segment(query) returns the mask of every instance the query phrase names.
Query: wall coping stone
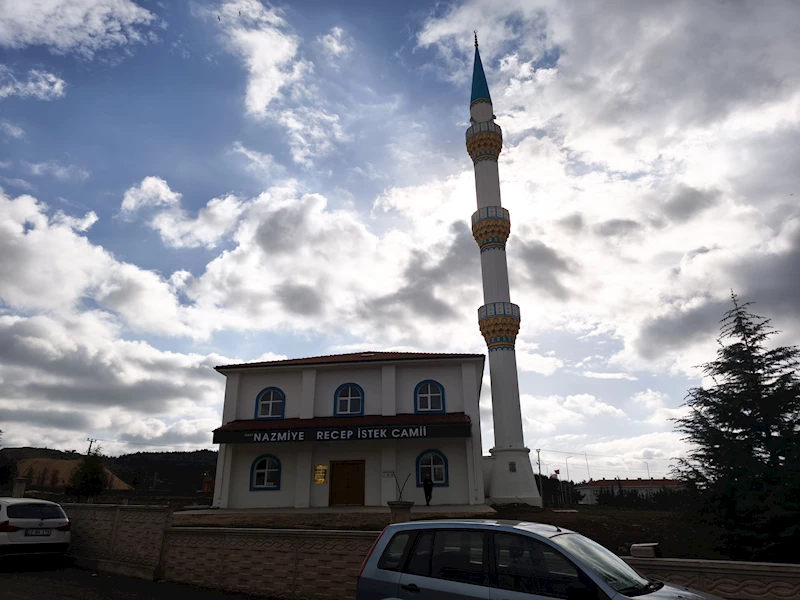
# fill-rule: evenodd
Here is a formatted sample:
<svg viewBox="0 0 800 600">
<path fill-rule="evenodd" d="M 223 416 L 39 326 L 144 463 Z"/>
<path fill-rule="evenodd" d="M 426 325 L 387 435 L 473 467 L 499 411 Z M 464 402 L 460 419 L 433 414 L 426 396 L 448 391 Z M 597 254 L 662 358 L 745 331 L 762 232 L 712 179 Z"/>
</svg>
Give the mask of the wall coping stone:
<svg viewBox="0 0 800 600">
<path fill-rule="evenodd" d="M 169 505 L 142 505 L 120 504 L 106 504 L 72 503 L 59 503 L 63 507 L 78 508 L 105 509 L 110 510 L 114 509 L 129 510 L 135 510 L 159 512 L 169 509 Z"/>
<path fill-rule="evenodd" d="M 746 572 L 751 574 L 760 573 L 773 575 L 779 572 L 788 575 L 800 578 L 800 564 L 717 560 L 694 559 L 626 557 L 621 558 L 635 567 L 659 567 L 672 570 L 689 571 L 716 571 L 741 573 Z"/>
<path fill-rule="evenodd" d="M 174 526 L 167 527 L 167 533 L 184 533 L 198 535 L 246 535 L 250 536 L 270 534 L 277 535 L 289 535 L 301 537 L 317 537 L 321 536 L 351 539 L 373 539 L 379 535 L 380 531 L 325 530 L 317 529 L 286 529 L 219 527 Z"/>
</svg>

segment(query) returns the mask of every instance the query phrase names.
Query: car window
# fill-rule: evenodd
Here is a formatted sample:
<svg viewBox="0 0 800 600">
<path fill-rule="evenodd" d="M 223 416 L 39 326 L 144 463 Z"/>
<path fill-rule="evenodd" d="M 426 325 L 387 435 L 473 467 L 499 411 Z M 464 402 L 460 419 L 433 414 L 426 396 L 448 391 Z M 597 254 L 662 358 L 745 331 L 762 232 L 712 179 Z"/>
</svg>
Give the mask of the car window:
<svg viewBox="0 0 800 600">
<path fill-rule="evenodd" d="M 431 572 L 433 577 L 477 585 L 488 585 L 488 563 L 486 559 L 486 547 L 484 541 L 484 533 L 479 531 L 451 530 L 438 530 L 435 535 L 434 541 Z"/>
<path fill-rule="evenodd" d="M 512 534 L 496 533 L 494 537 L 495 556 L 498 587 L 508 590 L 557 598 L 567 598 L 567 588 L 581 583 L 579 573 L 575 566 L 561 554 L 546 544 L 526 536 Z"/>
<path fill-rule="evenodd" d="M 408 574 L 423 576 L 430 576 L 431 568 L 431 554 L 433 542 L 433 531 L 424 531 L 418 536 L 405 570 Z"/>
<path fill-rule="evenodd" d="M 390 570 L 398 570 L 401 565 L 402 558 L 407 545 L 412 538 L 412 533 L 416 533 L 409 531 L 403 531 L 395 534 L 385 549 L 377 565 L 379 569 Z"/>
<path fill-rule="evenodd" d="M 8 506 L 7 512 L 9 518 L 32 519 L 64 519 L 66 516 L 62 509 L 57 505 L 37 504 L 13 504 Z"/>
</svg>

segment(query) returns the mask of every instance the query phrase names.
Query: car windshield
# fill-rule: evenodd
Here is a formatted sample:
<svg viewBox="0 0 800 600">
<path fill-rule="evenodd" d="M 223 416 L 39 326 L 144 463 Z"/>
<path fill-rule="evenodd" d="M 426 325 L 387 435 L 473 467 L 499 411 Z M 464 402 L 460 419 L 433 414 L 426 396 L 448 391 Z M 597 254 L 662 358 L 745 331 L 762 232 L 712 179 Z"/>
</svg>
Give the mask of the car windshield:
<svg viewBox="0 0 800 600">
<path fill-rule="evenodd" d="M 32 503 L 30 504 L 12 504 L 7 507 L 8 518 L 29 519 L 63 519 L 66 515 L 58 505 Z"/>
<path fill-rule="evenodd" d="M 601 545 L 581 535 L 572 533 L 555 536 L 551 539 L 596 572 L 612 587 L 617 591 L 632 595 L 644 593 L 648 589 L 649 581 L 640 575 L 631 567 L 619 557 Z"/>
</svg>

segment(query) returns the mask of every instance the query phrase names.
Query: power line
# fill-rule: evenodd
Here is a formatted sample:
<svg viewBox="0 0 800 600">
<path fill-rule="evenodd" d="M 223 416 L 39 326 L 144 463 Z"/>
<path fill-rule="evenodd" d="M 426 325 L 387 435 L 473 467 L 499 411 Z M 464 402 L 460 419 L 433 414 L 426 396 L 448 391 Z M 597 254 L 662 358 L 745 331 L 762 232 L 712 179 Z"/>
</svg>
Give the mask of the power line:
<svg viewBox="0 0 800 600">
<path fill-rule="evenodd" d="M 171 444 L 154 444 L 138 442 L 125 441 L 104 439 L 97 439 L 94 441 L 100 441 L 105 442 L 132 445 L 136 445 L 152 447 L 171 447 L 189 445 L 198 445 L 188 442 L 179 443 Z"/>
<path fill-rule="evenodd" d="M 541 452 L 549 452 L 563 454 L 578 454 L 583 453 L 587 456 L 602 458 L 607 458 L 621 460 L 634 460 L 645 461 L 643 460 L 653 461 L 657 460 L 666 461 L 676 460 L 682 457 L 668 458 L 650 458 L 644 459 L 615 456 L 591 454 L 578 451 L 565 451 L 542 448 Z"/>
</svg>

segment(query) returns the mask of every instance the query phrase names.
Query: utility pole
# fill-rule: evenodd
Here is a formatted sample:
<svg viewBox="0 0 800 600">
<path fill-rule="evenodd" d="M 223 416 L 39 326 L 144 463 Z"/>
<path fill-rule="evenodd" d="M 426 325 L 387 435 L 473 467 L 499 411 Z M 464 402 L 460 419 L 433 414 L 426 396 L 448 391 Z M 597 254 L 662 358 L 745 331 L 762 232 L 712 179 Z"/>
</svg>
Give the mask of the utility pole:
<svg viewBox="0 0 800 600">
<path fill-rule="evenodd" d="M 155 472 L 154 475 L 154 479 L 152 489 L 155 489 L 157 480 L 157 472 Z"/>
<path fill-rule="evenodd" d="M 91 453 L 93 443 L 97 441 L 96 439 L 88 438 L 87 437 L 87 441 L 89 442 L 89 447 L 87 453 L 87 455 L 90 455 Z"/>
<path fill-rule="evenodd" d="M 589 468 L 588 459 L 588 455 L 585 453 L 585 457 L 587 469 L 587 475 L 588 473 L 589 480 L 591 480 L 591 476 Z"/>
<path fill-rule="evenodd" d="M 646 466 L 648 475 L 648 479 L 650 479 L 651 478 L 649 468 L 649 464 L 645 461 L 643 461 Z"/>
<path fill-rule="evenodd" d="M 569 471 L 568 464 L 568 460 L 573 456 L 569 456 L 565 458 L 566 468 L 567 481 L 570 481 Z"/>
<path fill-rule="evenodd" d="M 543 488 L 541 468 L 540 449 L 536 449 L 537 455 L 538 472 L 539 478 L 539 485 L 542 489 L 540 490 L 540 494 L 542 498 L 544 498 L 543 493 Z"/>
</svg>

